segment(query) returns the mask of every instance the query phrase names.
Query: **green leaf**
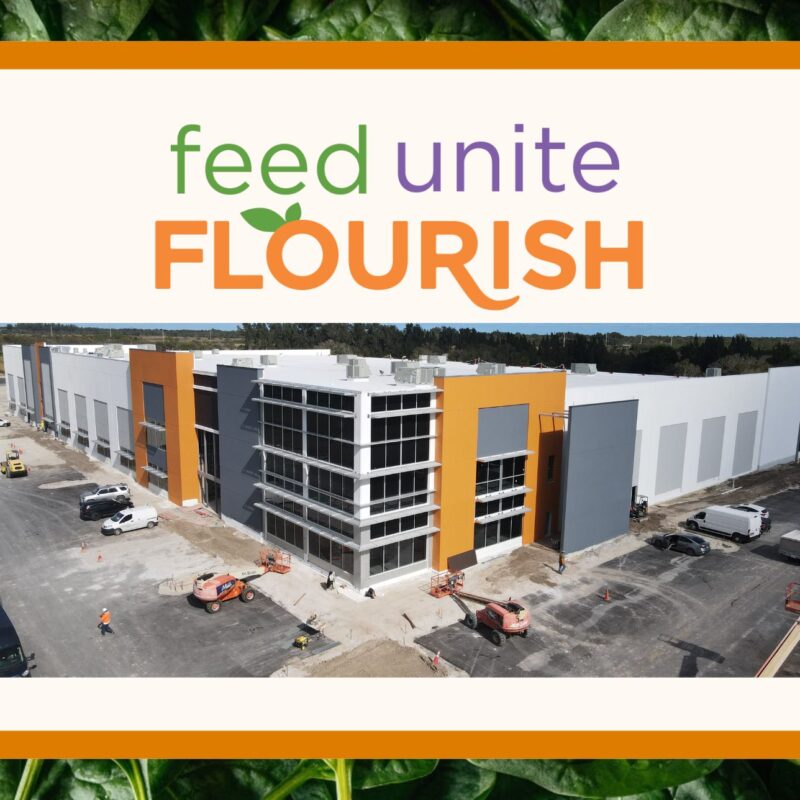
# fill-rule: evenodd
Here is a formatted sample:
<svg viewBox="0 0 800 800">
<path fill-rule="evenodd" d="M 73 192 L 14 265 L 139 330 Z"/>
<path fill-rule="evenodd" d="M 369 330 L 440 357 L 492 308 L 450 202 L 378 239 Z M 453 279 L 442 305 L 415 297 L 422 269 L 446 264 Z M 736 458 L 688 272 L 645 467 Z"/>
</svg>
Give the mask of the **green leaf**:
<svg viewBox="0 0 800 800">
<path fill-rule="evenodd" d="M 798 790 L 800 786 L 800 760 L 793 760 L 776 761 L 773 763 L 769 777 L 769 787 L 773 800 L 797 800 Z"/>
<path fill-rule="evenodd" d="M 295 759 L 272 759 L 268 760 L 231 760 L 189 761 L 177 760 L 161 762 L 156 766 L 150 761 L 149 768 L 150 780 L 154 800 L 192 800 L 196 798 L 232 798 L 236 800 L 260 800 L 283 783 L 295 770 L 301 762 Z"/>
<path fill-rule="evenodd" d="M 328 4 L 328 0 L 288 0 L 279 4 L 275 11 L 268 19 L 270 28 L 289 36 L 293 35 L 304 25 L 321 15 Z"/>
<path fill-rule="evenodd" d="M 294 203 L 288 207 L 285 213 L 285 219 L 288 223 L 288 221 L 298 221 L 301 217 L 301 207 L 299 203 Z"/>
<path fill-rule="evenodd" d="M 25 767 L 25 760 L 0 760 L 0 798 L 6 799 L 14 797 Z"/>
<path fill-rule="evenodd" d="M 277 6 L 277 0 L 194 0 L 195 29 L 197 38 L 204 40 L 246 40 L 257 32 L 270 16 Z"/>
<path fill-rule="evenodd" d="M 93 40 L 116 41 L 129 39 L 141 22 L 152 5 L 153 0 L 57 0 L 61 6 L 64 37 L 68 40 Z"/>
<path fill-rule="evenodd" d="M 46 763 L 47 768 L 40 779 L 32 800 L 130 800 L 134 798 L 128 778 L 122 770 L 111 760 L 67 760 Z"/>
<path fill-rule="evenodd" d="M 438 761 L 430 759 L 415 759 L 411 760 L 395 759 L 388 760 L 372 759 L 374 760 L 356 760 L 353 771 L 353 789 L 368 789 L 374 787 L 408 782 L 428 775 L 436 769 Z"/>
<path fill-rule="evenodd" d="M 31 0 L 0 0 L 0 41 L 31 41 L 35 40 L 46 41 L 50 38 L 43 22 Z"/>
<path fill-rule="evenodd" d="M 479 0 L 436 0 L 426 4 L 418 0 L 333 0 L 324 12 L 303 26 L 296 35 L 298 39 L 331 41 L 338 40 L 402 40 L 406 41 L 429 40 L 488 40 L 508 38 L 508 31 L 501 19 Z"/>
<path fill-rule="evenodd" d="M 760 777 L 746 761 L 725 761 L 719 769 L 699 779 L 678 787 L 674 791 L 673 797 L 677 800 L 770 800 L 770 795 Z M 796 799 L 800 784 L 796 784 L 794 787 Z"/>
<path fill-rule="evenodd" d="M 631 795 L 676 786 L 698 778 L 716 769 L 721 762 L 717 760 L 625 760 L 621 759 L 595 760 L 507 760 L 499 759 L 479 760 L 469 759 L 472 763 L 479 767 L 523 778 L 556 794 L 581 797 L 609 797 Z"/>
<path fill-rule="evenodd" d="M 518 29 L 530 38 L 550 40 L 583 40 L 598 21 L 617 4 L 619 0 L 494 0 L 495 7 Z"/>
<path fill-rule="evenodd" d="M 419 784 L 413 796 L 417 800 L 484 800 L 489 797 L 496 781 L 495 773 L 478 768 L 464 760 L 449 760 L 440 762 L 438 768 L 427 778 Z"/>
<path fill-rule="evenodd" d="M 602 18 L 587 36 L 588 40 L 647 40 L 670 41 L 693 40 L 793 40 L 800 38 L 800 4 L 790 0 L 624 0 Z"/>
<path fill-rule="evenodd" d="M 278 213 L 270 209 L 264 208 L 252 208 L 241 213 L 241 215 L 248 224 L 260 231 L 265 232 L 274 232 L 286 221 Z"/>
</svg>

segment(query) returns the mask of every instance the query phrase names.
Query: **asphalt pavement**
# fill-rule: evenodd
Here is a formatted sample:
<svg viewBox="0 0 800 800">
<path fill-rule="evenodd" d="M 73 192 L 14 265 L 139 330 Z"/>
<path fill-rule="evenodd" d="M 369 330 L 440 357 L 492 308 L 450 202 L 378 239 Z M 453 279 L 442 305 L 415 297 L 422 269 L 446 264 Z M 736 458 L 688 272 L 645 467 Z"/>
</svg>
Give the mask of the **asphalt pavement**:
<svg viewBox="0 0 800 800">
<path fill-rule="evenodd" d="M 683 676 L 753 676 L 798 616 L 783 609 L 784 590 L 791 580 L 800 580 L 800 567 L 777 554 L 780 534 L 800 526 L 800 491 L 792 490 L 756 501 L 771 510 L 773 522 L 771 531 L 740 547 L 728 542 L 699 558 L 646 546 L 603 563 L 559 593 L 541 592 L 523 598 L 531 613 L 531 629 L 527 638 L 513 637 L 497 648 L 488 638 L 488 631 L 472 631 L 459 622 L 418 638 L 417 642 L 474 676 Z M 783 676 L 800 676 L 800 653 L 795 652 L 782 671 Z M 610 600 L 603 600 L 607 587 Z"/>
</svg>

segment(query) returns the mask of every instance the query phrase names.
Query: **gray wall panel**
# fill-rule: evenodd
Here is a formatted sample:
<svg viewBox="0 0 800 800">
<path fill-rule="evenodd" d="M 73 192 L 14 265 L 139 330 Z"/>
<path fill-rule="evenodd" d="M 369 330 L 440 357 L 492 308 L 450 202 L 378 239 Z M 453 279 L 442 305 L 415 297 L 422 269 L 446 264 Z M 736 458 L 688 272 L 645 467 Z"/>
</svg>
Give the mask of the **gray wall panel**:
<svg viewBox="0 0 800 800">
<path fill-rule="evenodd" d="M 682 484 L 688 423 L 679 423 L 662 426 L 660 430 L 655 489 L 656 496 L 671 491 L 680 489 Z"/>
<path fill-rule="evenodd" d="M 477 454 L 479 458 L 520 451 L 527 449 L 527 437 L 529 405 L 515 405 L 511 406 L 484 408 L 479 409 L 478 430 L 478 445 Z"/>
<path fill-rule="evenodd" d="M 258 394 L 258 386 L 252 382 L 259 377 L 259 370 L 254 368 L 234 367 L 220 365 L 218 369 L 217 398 L 218 405 L 221 494 L 221 513 L 226 516 L 258 532 L 262 532 L 262 512 L 253 505 L 261 500 L 261 491 L 253 485 L 261 479 L 261 453 L 253 447 L 259 443 L 259 404 L 253 400 Z"/>
<path fill-rule="evenodd" d="M 164 390 L 162 385 L 149 383 L 143 383 L 143 397 L 145 418 L 158 424 L 163 425 L 165 420 L 164 405 Z"/>
<path fill-rule="evenodd" d="M 739 413 L 734 450 L 733 469 L 733 475 L 742 474 L 753 470 L 753 461 L 756 431 L 758 418 L 758 411 L 753 411 Z"/>
<path fill-rule="evenodd" d="M 15 376 L 8 374 L 7 377 L 8 394 L 9 400 L 16 403 L 16 395 Z"/>
<path fill-rule="evenodd" d="M 697 476 L 697 482 L 718 478 L 721 473 L 721 467 L 725 426 L 725 416 L 703 419 L 701 434 Z"/>
<path fill-rule="evenodd" d="M 43 405 L 44 403 L 43 415 L 52 421 L 55 421 L 55 412 L 54 391 L 52 377 L 52 368 L 51 357 L 49 348 L 43 347 L 40 352 L 41 364 L 42 391 Z"/>
<path fill-rule="evenodd" d="M 33 420 L 38 422 L 40 418 L 39 398 L 37 372 L 35 358 L 35 348 L 31 345 L 27 346 L 22 346 L 23 369 L 25 392 L 25 401 L 28 408 L 33 414 Z"/>
<path fill-rule="evenodd" d="M 636 432 L 635 440 L 634 457 L 631 483 L 631 487 L 638 486 L 639 482 L 641 447 L 643 431 L 639 428 Z"/>
<path fill-rule="evenodd" d="M 21 405 L 27 405 L 27 401 L 25 391 L 25 386 L 24 379 L 20 376 L 17 377 L 18 397 L 18 403 Z"/>
<path fill-rule="evenodd" d="M 132 412 L 128 409 L 117 407 L 117 416 L 119 439 L 120 447 L 125 448 L 133 452 L 135 448 L 133 433 Z"/>
<path fill-rule="evenodd" d="M 94 409 L 96 438 L 110 442 L 108 411 L 107 403 L 94 399 Z"/>
<path fill-rule="evenodd" d="M 633 471 L 638 400 L 623 401 L 575 406 L 570 407 L 569 433 L 565 440 L 564 469 L 562 473 L 562 508 L 561 512 L 562 548 L 565 553 L 574 552 L 623 534 L 628 531 L 631 489 L 630 479 Z"/>
<path fill-rule="evenodd" d="M 75 394 L 76 422 L 77 428 L 88 431 L 88 420 L 86 398 L 84 395 Z"/>
<path fill-rule="evenodd" d="M 63 389 L 58 389 L 59 421 L 69 425 L 71 423 L 71 419 L 67 391 Z"/>
</svg>

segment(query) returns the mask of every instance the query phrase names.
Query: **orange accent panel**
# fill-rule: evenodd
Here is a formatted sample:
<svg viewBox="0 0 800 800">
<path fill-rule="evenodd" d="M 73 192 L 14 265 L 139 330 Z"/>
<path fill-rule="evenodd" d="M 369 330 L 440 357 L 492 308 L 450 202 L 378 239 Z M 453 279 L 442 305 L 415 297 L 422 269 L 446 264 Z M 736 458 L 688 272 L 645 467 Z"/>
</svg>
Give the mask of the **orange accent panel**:
<svg viewBox="0 0 800 800">
<path fill-rule="evenodd" d="M 544 536 L 546 513 L 551 511 L 553 532 L 557 528 L 560 487 L 560 467 L 564 420 L 541 414 L 562 413 L 565 407 L 566 373 L 559 371 L 485 376 L 444 377 L 436 379 L 436 386 L 443 390 L 438 396 L 437 404 L 442 410 L 436 445 L 436 458 L 442 465 L 435 484 L 436 502 L 441 506 L 434 523 L 441 530 L 433 537 L 432 564 L 436 570 L 446 570 L 448 557 L 474 549 L 474 504 L 476 477 L 478 426 L 478 413 L 481 408 L 527 404 L 529 408 L 527 449 L 534 452 L 528 458 L 525 483 L 532 491 L 526 495 L 525 505 L 533 508 L 533 513 L 525 514 L 521 539 L 526 545 Z M 546 479 L 548 458 L 554 456 L 553 480 Z"/>
<path fill-rule="evenodd" d="M 193 356 L 190 352 L 162 352 L 132 349 L 130 353 L 132 411 L 134 430 L 137 481 L 144 486 L 148 486 L 148 475 L 143 468 L 147 463 L 146 432 L 141 423 L 145 421 L 143 387 L 144 382 L 163 385 L 167 454 L 168 490 L 169 500 L 178 505 L 199 500 L 198 470 L 199 466 L 197 442 L 195 428 Z"/>
<path fill-rule="evenodd" d="M 529 42 L 525 41 L 475 42 L 127 42 L 0 42 L 0 69 L 403 69 L 758 69 L 797 69 L 800 65 L 800 42 Z"/>
<path fill-rule="evenodd" d="M 0 732 L 0 748 L 4 758 L 61 758 L 94 759 L 103 758 L 224 759 L 282 758 L 531 758 L 614 758 L 643 759 L 666 758 L 800 758 L 800 738 L 796 731 L 720 731 L 636 731 L 626 730 L 594 731 L 480 731 L 476 730 L 358 731 L 248 731 L 244 736 L 220 735 L 220 731 L 177 730 L 173 731 L 43 731 L 19 730 Z"/>
</svg>

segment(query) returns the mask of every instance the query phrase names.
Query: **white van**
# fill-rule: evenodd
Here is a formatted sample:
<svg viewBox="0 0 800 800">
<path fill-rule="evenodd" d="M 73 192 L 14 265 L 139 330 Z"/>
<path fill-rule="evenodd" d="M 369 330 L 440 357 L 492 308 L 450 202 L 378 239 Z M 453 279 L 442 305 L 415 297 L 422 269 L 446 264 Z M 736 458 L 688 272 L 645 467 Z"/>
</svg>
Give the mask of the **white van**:
<svg viewBox="0 0 800 800">
<path fill-rule="evenodd" d="M 742 542 L 756 538 L 761 535 L 761 516 L 758 512 L 740 510 L 723 506 L 709 506 L 686 520 L 686 528 L 697 531 L 707 531 L 730 537 L 736 542 Z"/>
<path fill-rule="evenodd" d="M 158 514 L 155 508 L 151 506 L 141 506 L 121 510 L 102 523 L 101 530 L 104 534 L 118 535 L 124 532 L 144 528 L 154 528 L 159 522 Z"/>
</svg>

